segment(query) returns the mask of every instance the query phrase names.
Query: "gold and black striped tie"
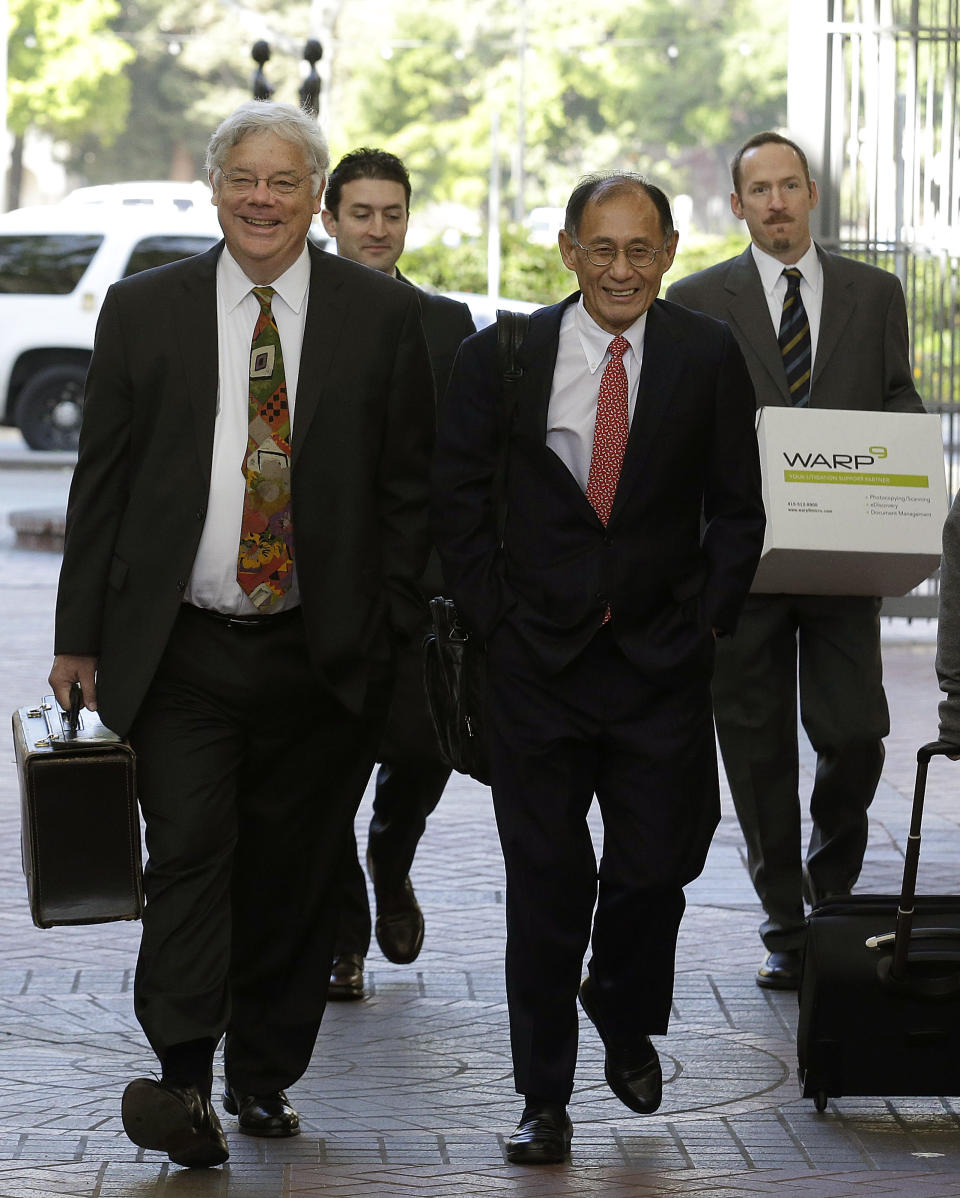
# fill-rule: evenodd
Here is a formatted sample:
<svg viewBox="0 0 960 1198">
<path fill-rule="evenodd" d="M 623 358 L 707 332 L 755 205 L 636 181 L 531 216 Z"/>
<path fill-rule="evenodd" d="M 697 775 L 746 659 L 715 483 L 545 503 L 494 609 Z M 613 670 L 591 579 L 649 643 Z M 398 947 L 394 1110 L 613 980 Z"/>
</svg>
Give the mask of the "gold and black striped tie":
<svg viewBox="0 0 960 1198">
<path fill-rule="evenodd" d="M 797 267 L 784 269 L 783 274 L 787 279 L 787 291 L 784 301 L 778 338 L 785 369 L 791 405 L 804 406 L 809 403 L 811 364 L 811 343 L 809 323 L 800 292 L 801 272 Z"/>
</svg>

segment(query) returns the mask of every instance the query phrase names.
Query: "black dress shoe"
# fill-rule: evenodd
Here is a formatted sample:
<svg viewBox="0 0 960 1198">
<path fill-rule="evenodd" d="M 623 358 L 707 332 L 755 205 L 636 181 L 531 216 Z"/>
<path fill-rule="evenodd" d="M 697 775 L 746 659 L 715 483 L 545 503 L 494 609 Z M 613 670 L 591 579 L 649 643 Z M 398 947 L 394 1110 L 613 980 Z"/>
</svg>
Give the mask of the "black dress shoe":
<svg viewBox="0 0 960 1198">
<path fill-rule="evenodd" d="M 795 950 L 769 951 L 757 971 L 756 980 L 758 987 L 785 990 L 796 990 L 799 986 L 802 962 L 802 952 Z"/>
<path fill-rule="evenodd" d="M 605 1077 L 611 1090 L 629 1109 L 639 1113 L 652 1113 L 658 1109 L 662 1100 L 662 1070 L 657 1052 L 648 1035 L 640 1034 L 628 1043 L 616 1041 L 604 1024 L 592 980 L 589 976 L 581 983 L 579 994 L 581 1006 L 597 1030 L 605 1047 Z"/>
<path fill-rule="evenodd" d="M 268 1094 L 252 1095 L 239 1093 L 228 1085 L 223 1093 L 223 1107 L 227 1113 L 238 1116 L 239 1130 L 246 1134 L 267 1137 L 288 1137 L 298 1135 L 300 1131 L 298 1114 L 289 1102 L 284 1091 L 280 1090 Z"/>
<path fill-rule="evenodd" d="M 563 1104 L 526 1103 L 517 1128 L 506 1142 L 506 1154 L 509 1162 L 520 1164 L 552 1164 L 561 1163 L 569 1152 L 574 1128 Z"/>
<path fill-rule="evenodd" d="M 189 1168 L 203 1168 L 219 1165 L 227 1161 L 229 1153 L 220 1123 L 208 1097 L 195 1086 L 182 1087 L 148 1078 L 139 1078 L 131 1082 L 124 1091 L 121 1110 L 123 1127 L 131 1141 L 141 1147 L 165 1152 L 172 1162 Z"/>
<path fill-rule="evenodd" d="M 364 959 L 361 955 L 349 953 L 336 956 L 332 962 L 328 993 L 328 998 L 335 1001 L 356 1000 L 365 998 L 363 970 Z"/>
<path fill-rule="evenodd" d="M 408 875 L 398 887 L 388 887 L 379 875 L 369 850 L 367 856 L 368 871 L 373 882 L 376 904 L 375 932 L 377 941 L 385 957 L 395 964 L 405 964 L 413 962 L 420 953 L 424 935 L 424 919 Z"/>
</svg>

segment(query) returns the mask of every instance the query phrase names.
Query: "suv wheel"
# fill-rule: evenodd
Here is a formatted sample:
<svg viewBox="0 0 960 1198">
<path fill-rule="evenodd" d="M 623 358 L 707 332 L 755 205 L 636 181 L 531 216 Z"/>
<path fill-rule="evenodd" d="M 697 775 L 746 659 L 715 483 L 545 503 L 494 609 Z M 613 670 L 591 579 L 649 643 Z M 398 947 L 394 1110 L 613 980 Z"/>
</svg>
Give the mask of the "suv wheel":
<svg viewBox="0 0 960 1198">
<path fill-rule="evenodd" d="M 43 368 L 23 387 L 17 407 L 19 427 L 28 446 L 36 450 L 77 450 L 81 420 L 85 369 L 76 365 L 60 365 Z"/>
</svg>

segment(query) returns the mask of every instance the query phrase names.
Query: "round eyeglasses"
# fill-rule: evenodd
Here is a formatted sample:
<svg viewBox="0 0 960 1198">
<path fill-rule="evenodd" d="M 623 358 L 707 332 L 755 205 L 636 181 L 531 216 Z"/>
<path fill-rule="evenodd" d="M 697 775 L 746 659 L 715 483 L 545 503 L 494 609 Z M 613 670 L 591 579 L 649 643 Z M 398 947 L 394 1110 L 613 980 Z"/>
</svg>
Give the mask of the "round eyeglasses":
<svg viewBox="0 0 960 1198">
<path fill-rule="evenodd" d="M 246 172 L 227 172 L 220 169 L 219 173 L 227 188 L 236 195 L 249 194 L 256 190 L 259 182 L 263 181 L 272 195 L 279 197 L 293 195 L 310 175 L 299 177 L 279 174 L 268 177 L 258 177 Z"/>
<path fill-rule="evenodd" d="M 669 239 L 665 240 L 662 246 L 654 249 L 644 246 L 632 246 L 624 250 L 609 246 L 593 247 L 589 248 L 583 245 L 576 238 L 572 238 L 576 247 L 584 253 L 590 263 L 599 267 L 605 267 L 611 265 L 622 251 L 632 267 L 639 268 L 645 268 L 654 262 L 658 254 L 665 250 Z"/>
</svg>

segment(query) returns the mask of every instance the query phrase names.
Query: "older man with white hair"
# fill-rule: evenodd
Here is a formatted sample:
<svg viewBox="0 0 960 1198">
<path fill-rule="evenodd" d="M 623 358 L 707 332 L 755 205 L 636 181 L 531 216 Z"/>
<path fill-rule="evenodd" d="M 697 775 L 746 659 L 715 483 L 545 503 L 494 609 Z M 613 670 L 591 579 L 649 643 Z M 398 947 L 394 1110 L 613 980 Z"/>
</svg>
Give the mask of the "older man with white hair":
<svg viewBox="0 0 960 1198">
<path fill-rule="evenodd" d="M 128 736 L 137 753 L 138 784 L 147 837 L 146 906 L 135 988 L 135 1012 L 161 1064 L 162 1078 L 131 1081 L 123 1098 L 123 1126 L 133 1142 L 193 1167 L 222 1164 L 229 1152 L 211 1101 L 213 1053 L 224 1034 L 225 1107 L 248 1135 L 294 1136 L 300 1121 L 284 1092 L 307 1068 L 322 1017 L 336 928 L 339 857 L 374 761 L 395 649 L 421 625 L 418 580 L 427 552 L 426 478 L 433 423 L 432 378 L 415 294 L 377 273 L 317 250 L 306 237 L 319 206 L 329 157 L 325 140 L 312 118 L 287 105 L 251 101 L 223 121 L 210 141 L 207 166 L 225 240 L 203 255 L 121 281 L 105 297 L 88 379 L 79 457 L 70 494 L 51 683 L 64 704 L 75 681 L 109 727 Z"/>
</svg>

